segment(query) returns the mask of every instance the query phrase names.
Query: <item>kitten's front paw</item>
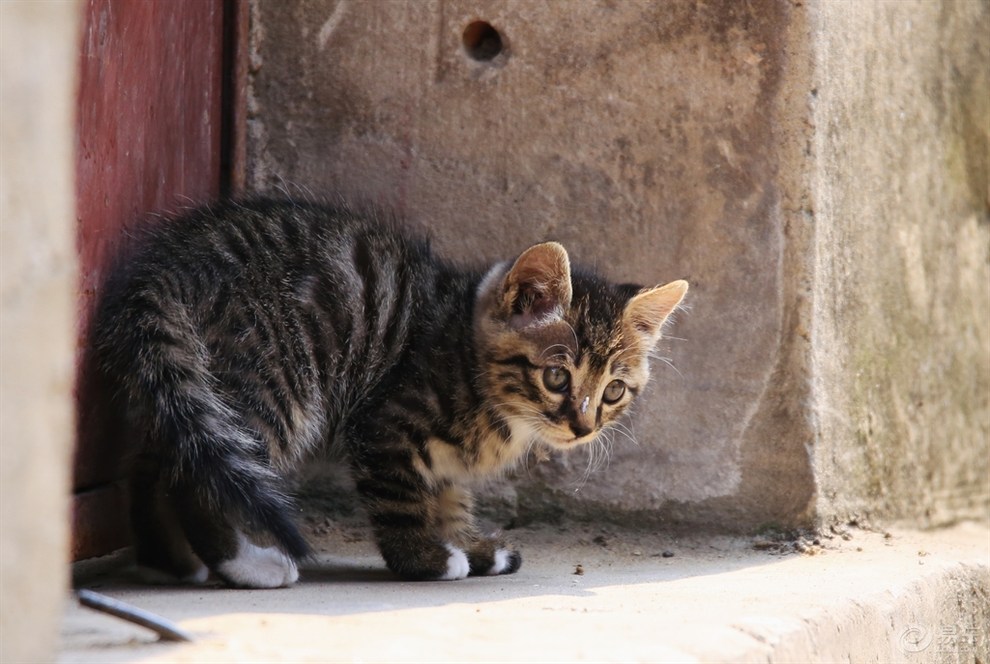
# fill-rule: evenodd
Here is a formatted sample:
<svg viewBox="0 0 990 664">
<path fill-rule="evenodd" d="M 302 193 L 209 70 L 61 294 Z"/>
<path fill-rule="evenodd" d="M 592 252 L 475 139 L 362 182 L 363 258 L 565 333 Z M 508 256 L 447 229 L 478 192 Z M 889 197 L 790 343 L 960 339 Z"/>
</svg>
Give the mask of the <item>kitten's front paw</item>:
<svg viewBox="0 0 990 664">
<path fill-rule="evenodd" d="M 468 558 L 464 551 L 449 544 L 445 545 L 450 554 L 447 563 L 447 568 L 445 573 L 438 580 L 456 580 L 466 578 L 470 571 L 470 566 Z"/>
<path fill-rule="evenodd" d="M 470 574 L 476 576 L 492 576 L 515 573 L 521 567 L 522 559 L 521 554 L 517 551 L 506 548 L 495 539 L 481 541 L 470 553 Z"/>
<path fill-rule="evenodd" d="M 521 566 L 522 559 L 521 554 L 517 551 L 505 549 L 496 549 L 494 557 L 495 559 L 494 563 L 485 574 L 490 576 L 515 573 Z"/>
</svg>

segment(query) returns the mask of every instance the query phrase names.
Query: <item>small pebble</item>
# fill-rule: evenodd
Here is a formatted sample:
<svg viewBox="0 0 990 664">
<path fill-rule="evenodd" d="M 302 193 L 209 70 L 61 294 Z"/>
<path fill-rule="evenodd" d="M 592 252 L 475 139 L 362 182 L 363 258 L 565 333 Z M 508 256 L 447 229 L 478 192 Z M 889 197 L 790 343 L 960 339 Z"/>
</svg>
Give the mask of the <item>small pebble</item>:
<svg viewBox="0 0 990 664">
<path fill-rule="evenodd" d="M 670 558 L 675 556 L 674 552 L 669 550 L 664 550 L 661 554 L 663 558 Z"/>
</svg>

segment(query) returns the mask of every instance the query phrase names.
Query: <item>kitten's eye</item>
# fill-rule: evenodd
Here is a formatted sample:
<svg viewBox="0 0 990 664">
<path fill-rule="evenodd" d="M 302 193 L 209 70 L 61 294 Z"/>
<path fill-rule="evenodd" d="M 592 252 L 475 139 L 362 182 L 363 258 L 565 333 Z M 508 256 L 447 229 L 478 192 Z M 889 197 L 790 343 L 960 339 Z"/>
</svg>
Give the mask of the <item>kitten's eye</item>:
<svg viewBox="0 0 990 664">
<path fill-rule="evenodd" d="M 548 390 L 555 392 L 563 392 L 569 387 L 570 377 L 569 371 L 561 367 L 548 367 L 544 370 L 543 377 L 543 381 Z"/>
<path fill-rule="evenodd" d="M 619 401 L 624 395 L 626 391 L 626 386 L 624 382 L 620 380 L 612 380 L 606 387 L 603 393 L 603 399 L 606 403 L 613 404 Z"/>
</svg>

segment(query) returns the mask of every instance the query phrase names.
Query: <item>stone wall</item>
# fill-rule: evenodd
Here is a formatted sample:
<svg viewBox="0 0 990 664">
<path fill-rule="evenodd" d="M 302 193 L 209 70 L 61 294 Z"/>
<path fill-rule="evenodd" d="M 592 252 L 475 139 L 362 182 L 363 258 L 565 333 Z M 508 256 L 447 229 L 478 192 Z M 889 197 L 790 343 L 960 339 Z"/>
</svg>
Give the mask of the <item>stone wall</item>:
<svg viewBox="0 0 990 664">
<path fill-rule="evenodd" d="M 990 203 L 990 4 L 973 0 L 903 0 L 859 3 L 822 2 L 812 12 L 815 51 L 813 173 L 810 181 L 816 226 L 813 355 L 818 436 L 814 457 L 820 493 L 819 510 L 824 515 L 876 514 L 934 524 L 987 513 L 990 477 Z"/>
<path fill-rule="evenodd" d="M 450 0 L 411 3 L 335 0 L 252 1 L 247 180 L 254 190 L 335 192 L 353 204 L 383 207 L 433 235 L 441 252 L 466 260 L 504 259 L 539 239 L 559 239 L 576 259 L 616 279 L 655 283 L 686 277 L 693 285 L 688 304 L 662 350 L 676 369 L 658 362 L 653 385 L 630 423 L 636 442 L 617 436 L 608 466 L 587 474 L 588 456 L 580 453 L 528 468 L 502 496 L 519 518 L 573 515 L 742 529 L 869 516 L 950 519 L 986 505 L 986 327 L 986 160 L 974 155 L 986 144 L 986 81 L 973 73 L 990 62 L 979 32 L 988 19 L 986 3 L 859 3 L 587 1 L 564 3 Z M 894 318 L 912 353 L 902 354 L 883 333 Z M 863 80 L 863 64 L 871 62 L 874 79 Z M 944 441 L 934 423 L 951 422 Z M 921 400 L 924 416 L 904 414 Z M 891 226 L 865 222 L 881 213 Z M 884 154 L 899 166 L 884 170 Z M 916 480 L 931 489 L 919 495 Z"/>
<path fill-rule="evenodd" d="M 0 128 L 0 308 L 0 376 L 0 518 L 3 536 L 0 540 L 0 662 L 53 661 L 57 644 L 57 626 L 68 585 L 69 496 L 73 422 L 72 384 L 76 339 L 73 154 L 73 117 L 77 60 L 78 8 L 75 2 L 4 2 L 0 3 L 0 96 L 3 100 Z"/>
</svg>

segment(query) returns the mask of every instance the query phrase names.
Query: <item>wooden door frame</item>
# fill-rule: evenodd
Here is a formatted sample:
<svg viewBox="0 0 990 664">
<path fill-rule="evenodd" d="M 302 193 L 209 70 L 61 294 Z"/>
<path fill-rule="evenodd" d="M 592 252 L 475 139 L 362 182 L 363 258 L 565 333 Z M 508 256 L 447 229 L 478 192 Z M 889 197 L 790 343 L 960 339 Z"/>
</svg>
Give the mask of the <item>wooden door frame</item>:
<svg viewBox="0 0 990 664">
<path fill-rule="evenodd" d="M 79 347 L 76 390 L 77 418 L 77 451 L 74 466 L 71 559 L 76 560 L 105 554 L 130 544 L 122 459 L 129 446 L 107 405 L 111 386 L 103 385 L 87 354 L 88 325 L 107 267 L 127 250 L 129 229 L 148 221 L 152 215 L 169 212 L 177 197 L 190 196 L 195 200 L 243 193 L 246 146 L 246 109 L 247 47 L 249 13 L 248 0 L 217 0 L 206 9 L 206 0 L 147 0 L 141 7 L 158 19 L 171 21 L 164 37 L 144 23 L 119 25 L 142 11 L 125 0 L 87 0 L 81 13 L 80 76 L 77 129 L 77 242 L 80 259 L 79 313 Z M 190 147 L 200 157 L 181 162 L 179 171 L 160 136 L 158 144 L 150 146 L 138 166 L 140 174 L 122 173 L 131 162 L 111 163 L 122 151 L 101 145 L 100 123 L 105 118 L 111 126 L 118 119 L 114 103 L 142 104 L 144 88 L 127 86 L 135 68 L 129 64 L 87 62 L 98 54 L 109 54 L 120 59 L 142 56 L 155 63 L 154 45 L 166 49 L 177 45 L 159 43 L 127 49 L 127 29 L 154 37 L 187 39 L 197 49 L 201 42 L 188 36 L 206 28 L 219 42 L 219 53 L 207 44 L 212 64 L 193 61 L 192 55 L 179 63 L 190 67 L 189 76 L 162 71 L 147 74 L 153 95 L 156 78 L 170 73 L 182 83 L 176 92 L 193 91 L 200 78 L 211 73 L 197 68 L 219 67 L 218 107 L 206 112 L 218 114 L 205 131 L 219 133 L 216 145 Z M 147 182 L 151 174 L 160 178 L 167 192 L 115 206 L 111 196 L 125 197 L 133 192 L 113 190 L 129 182 Z M 144 150 L 144 142 L 155 142 L 154 113 L 148 113 L 141 128 L 130 127 L 143 144 L 132 148 Z M 190 169 L 206 168 L 208 183 L 191 185 L 197 192 L 183 191 L 189 180 L 181 169 L 188 165 Z M 181 23 L 184 15 L 221 12 L 217 24 Z M 107 201 L 108 219 L 100 218 L 101 207 L 82 199 L 102 187 Z M 163 109 L 157 111 L 168 121 L 191 125 L 183 109 Z M 164 70 L 179 58 L 176 47 L 167 57 L 160 52 L 156 55 Z M 101 50 L 110 39 L 118 39 L 119 52 Z M 167 169 L 178 184 L 165 182 Z M 171 99 L 148 98 L 164 105 Z M 176 140 L 177 150 L 183 150 L 182 140 Z M 128 210 L 136 202 L 140 209 Z"/>
</svg>

